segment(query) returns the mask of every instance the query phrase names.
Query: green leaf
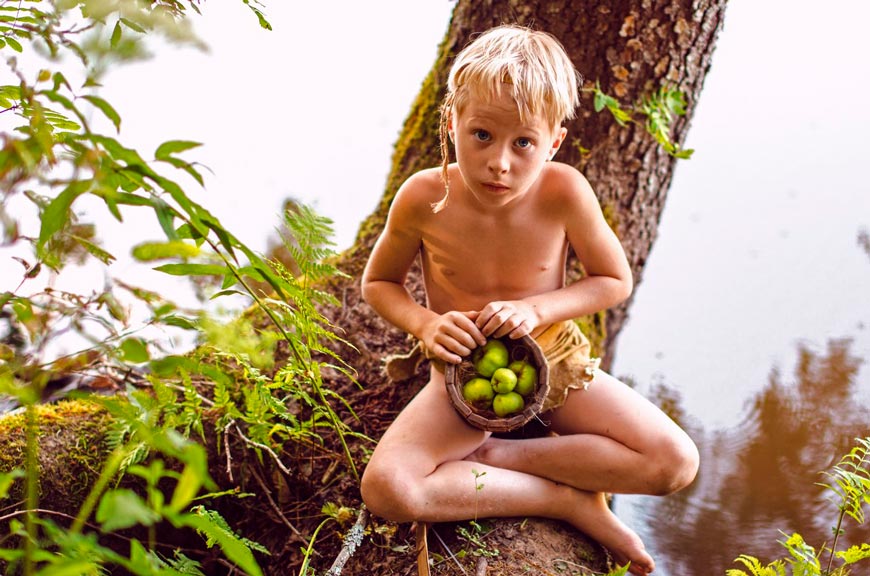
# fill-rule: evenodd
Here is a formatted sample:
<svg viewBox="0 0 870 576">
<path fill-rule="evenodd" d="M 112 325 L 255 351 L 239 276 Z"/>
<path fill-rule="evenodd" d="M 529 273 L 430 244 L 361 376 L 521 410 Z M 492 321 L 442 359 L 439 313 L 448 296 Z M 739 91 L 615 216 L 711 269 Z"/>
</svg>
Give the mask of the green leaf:
<svg viewBox="0 0 870 576">
<path fill-rule="evenodd" d="M 191 149 L 201 146 L 202 144 L 198 142 L 181 140 L 173 140 L 162 143 L 155 152 L 155 158 L 162 160 L 168 159 L 171 155 Z"/>
<path fill-rule="evenodd" d="M 859 545 L 854 545 L 845 551 L 836 552 L 837 557 L 843 559 L 845 564 L 853 564 L 857 562 L 870 557 L 870 544 L 866 543 L 863 543 Z"/>
<path fill-rule="evenodd" d="M 602 92 L 596 89 L 594 96 L 594 101 L 593 103 L 595 112 L 601 112 L 606 106 L 606 95 Z"/>
<path fill-rule="evenodd" d="M 116 259 L 112 254 L 86 239 L 76 235 L 70 235 L 71 238 L 83 247 L 93 256 L 105 264 L 109 264 Z"/>
<path fill-rule="evenodd" d="M 115 23 L 111 37 L 110 44 L 111 48 L 116 48 L 121 38 L 122 34 L 121 24 L 120 19 Z"/>
<path fill-rule="evenodd" d="M 174 512 L 179 513 L 190 504 L 197 495 L 202 485 L 200 474 L 193 466 L 189 465 L 184 468 L 174 491 L 168 508 Z"/>
<path fill-rule="evenodd" d="M 7 473 L 0 473 L 0 501 L 6 498 L 9 490 L 16 479 L 25 477 L 24 470 L 16 468 Z"/>
<path fill-rule="evenodd" d="M 190 275 L 194 276 L 201 275 L 223 276 L 228 272 L 228 268 L 224 265 L 210 264 L 204 264 L 184 263 L 182 264 L 167 264 L 156 267 L 154 269 L 168 274 L 177 276 Z"/>
<path fill-rule="evenodd" d="M 258 19 L 260 26 L 264 29 L 271 31 L 272 27 L 270 23 L 266 20 L 263 14 L 259 9 L 252 5 L 251 6 L 250 0 L 243 0 L 243 3 L 249 6 L 250 9 L 254 12 Z"/>
<path fill-rule="evenodd" d="M 117 131 L 120 131 L 121 118 L 117 112 L 107 101 L 100 97 L 93 95 L 86 95 L 81 97 L 90 102 L 104 114 L 114 125 Z"/>
<path fill-rule="evenodd" d="M 187 330 L 195 330 L 198 326 L 195 320 L 176 315 L 167 315 L 159 320 L 164 324 Z"/>
<path fill-rule="evenodd" d="M 185 171 L 201 185 L 204 185 L 204 181 L 201 174 L 195 169 L 194 169 L 192 164 L 181 159 L 169 156 L 165 158 L 159 159 Z"/>
<path fill-rule="evenodd" d="M 171 207 L 159 198 L 154 204 L 155 213 L 162 229 L 168 238 L 173 241 L 180 240 L 174 226 L 175 212 Z"/>
<path fill-rule="evenodd" d="M 225 290 L 222 290 L 214 294 L 209 298 L 212 300 L 222 297 L 227 296 L 248 296 L 248 294 L 235 289 L 229 289 Z"/>
<path fill-rule="evenodd" d="M 135 22 L 126 18 L 121 17 L 120 20 L 122 22 L 129 28 L 141 34 L 145 34 L 147 31 Z"/>
<path fill-rule="evenodd" d="M 73 202 L 76 198 L 86 191 L 87 182 L 78 181 L 72 183 L 54 199 L 51 202 L 42 213 L 40 234 L 37 243 L 37 253 L 41 258 L 44 256 L 45 246 L 50 239 L 68 223 L 70 216 L 70 209 Z"/>
<path fill-rule="evenodd" d="M 21 53 L 23 50 L 21 44 L 16 40 L 12 37 L 7 35 L 4 39 L 7 45 L 15 51 Z"/>
<path fill-rule="evenodd" d="M 146 504 L 136 493 L 128 489 L 118 489 L 107 492 L 102 498 L 96 513 L 96 520 L 101 523 L 103 532 L 111 532 L 131 527 L 137 525 L 149 526 L 160 520 L 161 516 L 150 508 Z"/>
<path fill-rule="evenodd" d="M 40 570 L 39 576 L 80 576 L 86 574 L 96 574 L 99 567 L 97 563 L 85 560 L 72 559 L 64 558 Z"/>
<path fill-rule="evenodd" d="M 608 106 L 608 110 L 610 111 L 617 123 L 621 126 L 625 126 L 631 119 L 630 114 L 617 106 L 615 107 Z"/>
<path fill-rule="evenodd" d="M 123 341 L 119 348 L 124 359 L 129 362 L 136 364 L 146 362 L 151 358 L 146 344 L 142 339 L 136 338 L 128 338 Z"/>
<path fill-rule="evenodd" d="M 250 549 L 237 537 L 216 524 L 206 516 L 186 514 L 174 518 L 173 524 L 190 527 L 207 537 L 207 539 L 218 544 L 228 559 L 234 563 L 240 568 L 252 576 L 262 576 L 263 572 Z"/>
<path fill-rule="evenodd" d="M 26 324 L 34 315 L 31 301 L 26 298 L 15 298 L 12 303 L 12 307 L 18 321 Z"/>
<path fill-rule="evenodd" d="M 144 242 L 133 247 L 132 252 L 133 257 L 139 261 L 148 262 L 156 260 L 172 258 L 191 258 L 197 256 L 201 250 L 194 245 L 178 240 L 179 241 L 159 242 Z"/>
</svg>

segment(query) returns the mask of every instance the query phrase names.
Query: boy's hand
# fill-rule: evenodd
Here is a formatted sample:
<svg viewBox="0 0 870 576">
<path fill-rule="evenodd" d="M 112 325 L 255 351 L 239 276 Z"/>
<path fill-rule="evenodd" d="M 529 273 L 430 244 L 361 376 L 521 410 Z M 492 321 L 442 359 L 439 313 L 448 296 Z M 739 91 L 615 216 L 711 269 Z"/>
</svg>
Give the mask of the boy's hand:
<svg viewBox="0 0 870 576">
<path fill-rule="evenodd" d="M 422 341 L 428 351 L 448 363 L 458 364 L 462 361 L 462 357 L 467 356 L 477 347 L 486 343 L 486 338 L 474 323 L 478 312 L 468 312 L 452 311 L 436 317 L 425 326 Z"/>
<path fill-rule="evenodd" d="M 507 336 L 513 339 L 520 338 L 529 334 L 538 326 L 539 320 L 534 307 L 520 299 L 512 301 L 497 301 L 489 303 L 478 314 L 475 321 L 476 326 L 485 336 L 497 338 Z"/>
</svg>

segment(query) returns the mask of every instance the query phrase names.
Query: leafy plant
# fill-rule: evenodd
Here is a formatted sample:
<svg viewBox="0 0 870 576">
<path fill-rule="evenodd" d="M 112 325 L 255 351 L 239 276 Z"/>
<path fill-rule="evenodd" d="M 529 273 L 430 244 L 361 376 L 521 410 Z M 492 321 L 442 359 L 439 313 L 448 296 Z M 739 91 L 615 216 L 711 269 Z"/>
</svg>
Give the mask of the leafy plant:
<svg viewBox="0 0 870 576">
<path fill-rule="evenodd" d="M 860 524 L 864 523 L 865 517 L 863 507 L 870 502 L 870 437 L 856 439 L 856 446 L 835 465 L 830 472 L 823 472 L 828 481 L 819 484 L 832 493 L 831 498 L 838 510 L 836 525 L 832 528 L 833 541 L 830 545 L 822 544 L 818 550 L 804 541 L 799 533 L 788 534 L 780 543 L 788 553 L 788 557 L 775 560 L 765 565 L 757 558 L 742 553 L 736 560 L 748 570 L 730 569 L 726 572 L 727 576 L 787 576 L 790 569 L 793 576 L 848 576 L 854 564 L 870 558 L 870 544 L 866 543 L 851 546 L 845 550 L 838 549 L 839 539 L 845 533 L 844 522 L 847 517 Z M 827 562 L 822 561 L 827 555 Z"/>
<path fill-rule="evenodd" d="M 471 471 L 474 477 L 475 489 L 475 508 L 474 521 L 477 521 L 478 513 L 479 497 L 479 493 L 485 486 L 481 479 L 485 474 L 486 476 L 486 471 L 480 472 L 476 469 L 472 469 Z"/>
<path fill-rule="evenodd" d="M 678 158 L 687 159 L 695 152 L 691 149 L 682 149 L 670 137 L 671 130 L 676 117 L 686 115 L 686 104 L 685 95 L 679 90 L 666 86 L 660 87 L 656 92 L 642 96 L 637 103 L 627 106 L 623 106 L 618 99 L 606 93 L 601 89 L 600 85 L 597 81 L 595 86 L 584 90 L 593 94 L 593 107 L 597 113 L 607 109 L 615 120 L 621 127 L 633 123 L 642 124 L 646 131 L 671 155 Z"/>
<path fill-rule="evenodd" d="M 499 555 L 500 551 L 496 548 L 490 548 L 485 541 L 488 532 L 485 526 L 475 521 L 468 521 L 468 528 L 463 524 L 458 525 L 456 528 L 457 535 L 468 543 L 470 552 L 474 557 L 494 557 Z"/>
<path fill-rule="evenodd" d="M 288 473 L 280 454 L 285 441 L 324 448 L 323 434 L 335 434 L 344 454 L 333 455 L 354 475 L 358 474 L 347 440 L 351 436 L 368 440 L 350 427 L 355 415 L 345 399 L 323 385 L 323 370 L 335 371 L 354 381 L 352 372 L 329 346 L 340 340 L 318 306 L 337 302 L 317 286 L 341 273 L 332 266 L 331 222 L 302 205 L 285 212 L 285 245 L 293 260 L 293 270 L 250 249 L 187 194 L 173 173 L 203 186 L 199 164 L 186 158 L 200 143 L 182 139 L 167 140 L 147 156 L 120 141 L 121 113 L 98 93 L 107 68 L 145 57 L 144 43 L 160 35 L 169 41 L 201 45 L 188 24 L 189 13 L 199 13 L 198 0 L 26 1 L 0 4 L 0 49 L 16 83 L 0 87 L 0 119 L 11 128 L 0 133 L 0 217 L 3 247 L 13 252 L 23 271 L 17 287 L 0 293 L 0 320 L 8 326 L 0 344 L 0 397 L 14 398 L 25 414 L 26 453 L 23 468 L 0 473 L 0 500 L 23 482 L 24 503 L 2 517 L 10 531 L 0 542 L 0 560 L 21 573 L 96 574 L 117 566 L 136 574 L 201 574 L 198 562 L 176 550 L 171 558 L 158 552 L 158 524 L 165 523 L 202 534 L 206 548 L 217 545 L 228 563 L 249 574 L 262 573 L 253 553 L 267 553 L 266 549 L 236 533 L 218 513 L 200 504 L 234 492 L 215 493 L 204 448 L 191 437 L 205 440 L 205 422 L 215 425 L 228 472 L 232 470 L 231 437 Z M 102 379 L 127 384 L 123 395 L 97 401 L 115 420 L 105 439 L 109 457 L 68 528 L 52 521 L 63 513 L 38 508 L 39 403 L 61 388 Z M 107 268 L 117 257 L 100 243 L 98 226 L 84 220 L 77 208 L 84 202 L 100 205 L 118 222 L 150 213 L 164 238 L 140 240 L 132 249 L 133 258 L 167 275 L 197 280 L 212 291 L 209 300 L 243 297 L 252 308 L 228 322 L 203 308 L 184 308 L 162 294 L 116 279 L 88 295 L 50 287 L 45 277 L 75 274 L 80 263 L 97 262 Z M 153 334 L 179 331 L 199 344 L 195 351 L 177 356 Z M 100 535 L 120 535 L 133 529 L 144 529 L 144 541 L 130 536 L 127 555 L 105 545 Z M 257 0 L 242 0 L 264 29 L 270 28 Z M 273 359 L 280 344 L 290 353 L 277 370 Z M 20 201 L 28 202 L 38 218 L 35 228 Z M 145 320 L 134 320 L 132 305 L 147 311 Z M 136 491 L 120 483 L 135 478 Z M 309 554 L 320 528 L 307 541 Z M 58 341 L 75 351 L 60 352 Z"/>
</svg>

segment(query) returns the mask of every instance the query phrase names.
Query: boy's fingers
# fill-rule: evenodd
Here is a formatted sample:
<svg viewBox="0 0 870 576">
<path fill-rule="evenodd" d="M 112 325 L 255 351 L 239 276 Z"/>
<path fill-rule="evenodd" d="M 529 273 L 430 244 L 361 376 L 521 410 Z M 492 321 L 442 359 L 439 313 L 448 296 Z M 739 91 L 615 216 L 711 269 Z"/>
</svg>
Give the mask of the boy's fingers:
<svg viewBox="0 0 870 576">
<path fill-rule="evenodd" d="M 433 351 L 436 356 L 440 358 L 446 362 L 453 364 L 458 364 L 462 362 L 462 356 L 453 353 L 443 345 L 438 344 Z"/>
<path fill-rule="evenodd" d="M 476 312 L 467 312 L 463 313 L 463 318 L 457 322 L 457 326 L 462 329 L 463 332 L 471 338 L 471 342 L 465 342 L 472 349 L 478 346 L 483 346 L 486 342 L 486 337 L 475 322 L 475 320 L 479 313 L 475 311 Z"/>
</svg>

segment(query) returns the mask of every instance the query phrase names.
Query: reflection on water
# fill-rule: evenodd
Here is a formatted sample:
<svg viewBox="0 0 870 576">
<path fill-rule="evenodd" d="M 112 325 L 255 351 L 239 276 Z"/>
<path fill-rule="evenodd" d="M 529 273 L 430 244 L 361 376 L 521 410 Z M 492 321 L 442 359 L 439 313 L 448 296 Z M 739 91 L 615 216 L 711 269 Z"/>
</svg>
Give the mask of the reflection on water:
<svg viewBox="0 0 870 576">
<path fill-rule="evenodd" d="M 754 555 L 766 563 L 784 555 L 785 549 L 777 543 L 784 533 L 800 532 L 808 543 L 818 548 L 830 541 L 837 514 L 836 506 L 828 498 L 834 495 L 816 484 L 825 480 L 819 473 L 832 467 L 854 446 L 854 438 L 870 435 L 870 411 L 858 396 L 857 375 L 864 359 L 853 354 L 851 339 L 830 340 L 825 351 L 817 354 L 800 345 L 793 375 L 785 376 L 773 368 L 766 386 L 756 395 L 742 423 L 726 430 L 708 434 L 686 422 L 679 406 L 679 397 L 661 385 L 656 391 L 657 400 L 694 436 L 702 454 L 702 466 L 697 480 L 689 489 L 667 498 L 643 499 L 640 515 L 647 528 L 636 526 L 657 558 L 658 572 L 672 576 L 724 574 L 726 569 L 739 567 L 732 562 L 740 553 Z M 870 542 L 870 525 L 858 526 L 847 518 L 845 543 Z"/>
</svg>

